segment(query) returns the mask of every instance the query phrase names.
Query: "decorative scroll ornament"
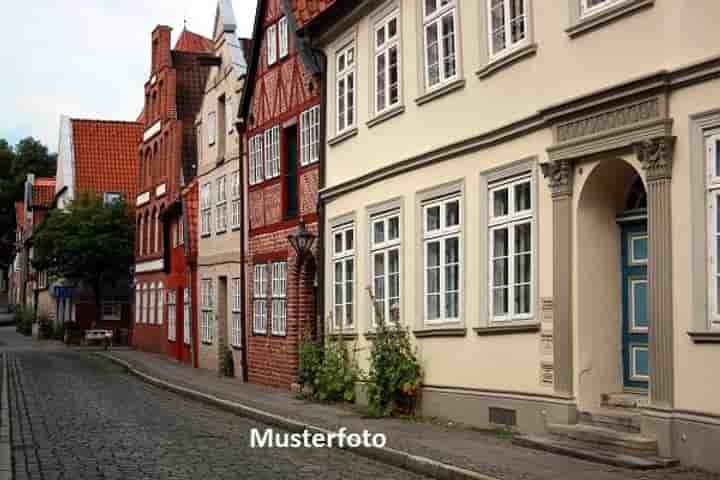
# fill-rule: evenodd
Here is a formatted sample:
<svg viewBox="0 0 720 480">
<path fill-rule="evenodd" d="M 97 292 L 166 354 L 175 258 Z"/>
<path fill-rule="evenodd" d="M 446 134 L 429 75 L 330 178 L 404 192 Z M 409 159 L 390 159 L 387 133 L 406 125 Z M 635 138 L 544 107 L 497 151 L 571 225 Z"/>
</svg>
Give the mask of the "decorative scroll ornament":
<svg viewBox="0 0 720 480">
<path fill-rule="evenodd" d="M 541 166 L 542 172 L 547 180 L 553 196 L 571 195 L 573 187 L 572 168 L 572 164 L 570 160 L 558 160 L 556 161 L 542 163 Z"/>
<path fill-rule="evenodd" d="M 673 153 L 676 137 L 672 136 L 664 136 L 648 140 L 642 141 L 636 145 L 636 152 L 649 181 L 660 179 L 669 179 L 672 175 Z"/>
</svg>

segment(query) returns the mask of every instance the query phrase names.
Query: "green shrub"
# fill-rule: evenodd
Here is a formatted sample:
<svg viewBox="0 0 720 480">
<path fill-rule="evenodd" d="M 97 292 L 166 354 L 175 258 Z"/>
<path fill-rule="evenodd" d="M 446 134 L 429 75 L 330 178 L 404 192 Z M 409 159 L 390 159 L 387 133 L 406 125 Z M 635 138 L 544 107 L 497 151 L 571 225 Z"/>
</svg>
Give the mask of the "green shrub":
<svg viewBox="0 0 720 480">
<path fill-rule="evenodd" d="M 32 309 L 24 306 L 19 306 L 16 310 L 14 316 L 16 324 L 16 331 L 21 334 L 28 336 L 32 334 L 32 326 L 34 319 L 34 313 Z"/>
<path fill-rule="evenodd" d="M 347 348 L 341 338 L 328 338 L 324 349 L 316 342 L 306 337 L 301 344 L 298 383 L 303 387 L 311 387 L 311 396 L 314 400 L 324 402 L 336 402 L 341 401 L 352 402 L 354 399 L 355 385 L 359 377 L 359 372 L 354 360 L 350 358 Z"/>
<path fill-rule="evenodd" d="M 222 355 L 221 362 L 221 374 L 226 377 L 234 377 L 234 361 L 232 351 L 226 348 Z"/>
</svg>

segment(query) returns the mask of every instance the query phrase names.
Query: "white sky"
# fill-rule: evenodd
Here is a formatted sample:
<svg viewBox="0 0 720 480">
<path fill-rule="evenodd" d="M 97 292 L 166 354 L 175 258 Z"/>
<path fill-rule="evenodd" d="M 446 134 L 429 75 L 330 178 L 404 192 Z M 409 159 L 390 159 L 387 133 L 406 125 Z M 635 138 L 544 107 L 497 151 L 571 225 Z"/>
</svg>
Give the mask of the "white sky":
<svg viewBox="0 0 720 480">
<path fill-rule="evenodd" d="M 143 86 L 149 75 L 151 32 L 158 23 L 173 27 L 173 45 L 183 26 L 184 16 L 189 30 L 211 38 L 217 0 L 0 0 L 0 138 L 6 138 L 12 146 L 21 138 L 32 135 L 48 145 L 51 151 L 57 151 L 60 114 L 81 118 L 135 120 L 142 107 Z M 239 36 L 251 37 L 256 0 L 233 0 Z"/>
</svg>

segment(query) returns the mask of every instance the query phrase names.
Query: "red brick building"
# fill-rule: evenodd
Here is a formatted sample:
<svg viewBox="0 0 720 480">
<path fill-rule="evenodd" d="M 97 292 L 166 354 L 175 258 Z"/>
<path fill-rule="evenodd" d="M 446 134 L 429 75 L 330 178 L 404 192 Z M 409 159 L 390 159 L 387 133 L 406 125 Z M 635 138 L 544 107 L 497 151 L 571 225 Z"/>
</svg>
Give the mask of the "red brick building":
<svg viewBox="0 0 720 480">
<path fill-rule="evenodd" d="M 314 256 L 308 256 L 299 263 L 287 237 L 296 231 L 301 220 L 314 235 L 318 230 L 317 197 L 319 180 L 320 140 L 320 87 L 316 75 L 320 70 L 318 60 L 295 38 L 298 19 L 306 22 L 331 2 L 260 0 L 257 7 L 248 77 L 241 104 L 240 117 L 244 132 L 244 175 L 248 184 L 248 205 L 249 227 L 246 260 L 246 316 L 248 381 L 287 388 L 296 381 L 299 343 L 305 333 L 313 333 L 316 322 L 315 280 L 316 272 Z"/>
<path fill-rule="evenodd" d="M 197 166 L 197 153 L 194 120 L 199 110 L 209 70 L 209 58 L 213 45 L 209 39 L 184 30 L 171 50 L 171 27 L 159 26 L 152 33 L 152 60 L 150 76 L 144 87 L 145 101 L 141 119 L 144 131 L 139 150 L 138 194 L 135 199 L 137 236 L 136 244 L 135 291 L 136 311 L 132 343 L 139 349 L 166 354 L 181 361 L 196 364 L 195 306 L 196 302 L 195 282 L 196 244 L 192 239 L 196 233 L 197 187 L 193 181 Z"/>
</svg>

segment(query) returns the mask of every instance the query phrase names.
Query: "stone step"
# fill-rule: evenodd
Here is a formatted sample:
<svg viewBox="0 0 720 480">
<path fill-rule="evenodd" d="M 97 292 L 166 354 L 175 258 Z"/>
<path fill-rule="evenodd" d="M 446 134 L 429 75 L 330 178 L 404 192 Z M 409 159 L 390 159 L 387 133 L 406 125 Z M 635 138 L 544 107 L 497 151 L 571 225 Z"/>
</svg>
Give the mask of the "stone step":
<svg viewBox="0 0 720 480">
<path fill-rule="evenodd" d="M 645 470 L 671 467 L 678 464 L 678 460 L 653 456 L 624 454 L 597 448 L 591 448 L 582 442 L 565 441 L 545 436 L 521 435 L 513 438 L 512 442 L 517 445 L 580 459 L 624 468 Z"/>
<path fill-rule="evenodd" d="M 621 432 L 609 428 L 583 424 L 548 424 L 547 429 L 548 433 L 561 439 L 570 439 L 579 442 L 585 443 L 590 447 L 598 447 L 607 450 L 611 450 L 620 453 L 653 455 L 657 454 L 657 440 L 636 433 Z"/>
<path fill-rule="evenodd" d="M 642 408 L 648 405 L 648 399 L 647 395 L 632 393 L 614 393 L 610 394 L 603 394 L 601 398 L 601 403 L 602 407 L 620 409 L 635 409 Z"/>
<path fill-rule="evenodd" d="M 642 415 L 639 410 L 629 409 L 615 409 L 605 408 L 603 409 L 579 412 L 579 423 L 608 428 L 621 432 L 632 433 L 640 433 L 641 429 L 641 419 Z"/>
</svg>

